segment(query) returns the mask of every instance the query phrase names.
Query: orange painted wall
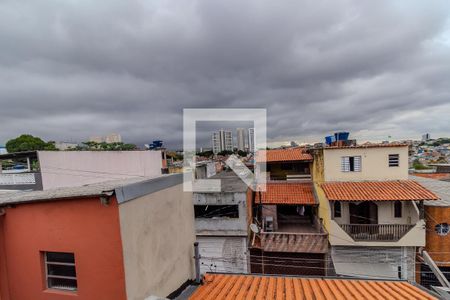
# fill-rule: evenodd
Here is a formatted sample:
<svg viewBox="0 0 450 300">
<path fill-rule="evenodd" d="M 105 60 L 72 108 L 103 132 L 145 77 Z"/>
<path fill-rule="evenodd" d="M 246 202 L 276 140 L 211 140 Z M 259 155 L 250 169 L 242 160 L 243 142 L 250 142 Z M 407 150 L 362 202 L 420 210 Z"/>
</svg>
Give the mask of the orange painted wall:
<svg viewBox="0 0 450 300">
<path fill-rule="evenodd" d="M 435 231 L 435 225 L 442 223 L 450 223 L 450 207 L 427 206 L 425 207 L 426 225 L 426 245 L 425 249 L 429 252 L 430 256 L 437 262 L 438 266 L 450 266 L 450 233 L 445 236 L 438 235 Z"/>
<path fill-rule="evenodd" d="M 65 200 L 18 205 L 13 208 L 6 208 L 6 214 L 0 217 L 0 236 L 3 240 L 4 248 L 0 247 L 0 263 L 5 260 L 7 268 L 0 271 L 1 300 L 55 300 L 59 299 L 108 300 L 122 300 L 126 298 L 122 249 L 117 201 L 113 198 L 109 206 L 102 205 L 97 197 L 92 199 Z M 42 251 L 71 252 L 75 254 L 76 271 L 78 282 L 78 292 L 62 292 L 55 290 L 48 290 L 45 286 Z M 8 292 L 2 289 L 8 285 Z M 5 274 L 8 282 L 5 282 Z"/>
</svg>

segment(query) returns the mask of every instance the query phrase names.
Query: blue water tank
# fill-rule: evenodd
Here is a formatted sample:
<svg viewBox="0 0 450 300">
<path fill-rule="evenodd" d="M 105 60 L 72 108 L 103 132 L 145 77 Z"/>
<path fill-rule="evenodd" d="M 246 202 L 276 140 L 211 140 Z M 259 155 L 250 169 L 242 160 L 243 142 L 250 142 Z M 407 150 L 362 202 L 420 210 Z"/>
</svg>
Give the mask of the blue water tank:
<svg viewBox="0 0 450 300">
<path fill-rule="evenodd" d="M 331 145 L 335 140 L 335 137 L 333 136 L 326 136 L 325 139 L 327 145 Z"/>
<path fill-rule="evenodd" d="M 349 132 L 337 132 L 336 131 L 335 136 L 336 141 L 344 141 L 348 140 L 349 134 Z"/>
</svg>

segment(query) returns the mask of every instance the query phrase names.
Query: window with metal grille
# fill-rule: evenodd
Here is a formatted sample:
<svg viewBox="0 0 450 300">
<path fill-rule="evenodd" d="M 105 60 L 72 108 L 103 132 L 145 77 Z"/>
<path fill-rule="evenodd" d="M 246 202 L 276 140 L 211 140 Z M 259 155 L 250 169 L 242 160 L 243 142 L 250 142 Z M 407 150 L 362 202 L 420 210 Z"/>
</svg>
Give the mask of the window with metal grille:
<svg viewBox="0 0 450 300">
<path fill-rule="evenodd" d="M 73 291 L 77 291 L 77 283 L 75 263 L 74 253 L 54 252 L 44 252 L 44 257 L 46 278 L 47 288 Z"/>
<path fill-rule="evenodd" d="M 399 165 L 399 154 L 389 154 L 389 167 L 398 167 Z"/>
<path fill-rule="evenodd" d="M 361 156 L 343 156 L 345 157 L 341 157 L 341 171 L 344 172 L 360 172 L 361 170 Z"/>
</svg>

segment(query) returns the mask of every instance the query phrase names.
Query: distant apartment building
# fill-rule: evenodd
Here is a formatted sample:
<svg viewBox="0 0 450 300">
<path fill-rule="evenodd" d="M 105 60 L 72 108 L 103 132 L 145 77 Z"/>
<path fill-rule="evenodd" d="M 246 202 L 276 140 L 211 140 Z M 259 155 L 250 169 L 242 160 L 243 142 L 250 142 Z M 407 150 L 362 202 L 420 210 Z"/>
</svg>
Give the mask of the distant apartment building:
<svg viewBox="0 0 450 300">
<path fill-rule="evenodd" d="M 247 151 L 248 149 L 248 143 L 247 130 L 244 128 L 237 128 L 237 132 L 236 130 L 237 136 L 236 135 L 237 141 L 237 149 L 241 151 Z"/>
<path fill-rule="evenodd" d="M 44 190 L 61 187 L 77 186 L 117 179 L 136 178 L 161 175 L 167 166 L 164 151 L 32 151 L 28 152 L 11 153 L 0 155 L 0 190 Z"/>
<path fill-rule="evenodd" d="M 201 273 L 214 272 L 247 273 L 248 269 L 247 238 L 247 228 L 249 223 L 247 215 L 247 202 L 246 198 L 247 186 L 233 171 L 224 171 L 213 176 L 209 179 L 221 179 L 221 192 L 194 192 L 193 196 L 193 200 L 195 215 L 195 222 L 196 234 L 201 257 Z"/>
<path fill-rule="evenodd" d="M 327 269 L 328 253 L 328 235 L 319 217 L 319 202 L 315 195 L 310 169 L 314 158 L 302 148 L 293 148 L 291 149 L 261 150 L 256 153 L 256 164 L 267 164 L 267 182 L 265 190 L 256 183 L 256 191 L 248 194 L 248 200 L 252 207 L 248 210 L 255 225 L 259 227 L 258 232 L 251 233 L 254 237 L 249 239 L 249 247 L 251 258 L 251 273 L 302 275 L 314 275 L 323 276 L 328 275 Z"/>
<path fill-rule="evenodd" d="M 256 151 L 255 147 L 255 143 L 254 128 L 249 128 L 248 131 L 248 150 L 250 153 L 254 153 Z"/>
<path fill-rule="evenodd" d="M 431 135 L 428 133 L 424 134 L 422 136 L 422 141 L 427 141 L 431 139 Z"/>
<path fill-rule="evenodd" d="M 212 145 L 213 153 L 216 154 L 223 151 L 233 151 L 233 139 L 232 132 L 221 129 L 221 130 L 217 131 L 212 134 Z"/>
<path fill-rule="evenodd" d="M 419 247 L 424 247 L 426 234 L 423 202 L 436 200 L 437 196 L 418 183 L 408 179 L 408 146 L 401 144 L 367 144 L 369 145 L 335 146 L 312 150 L 314 157 L 313 174 L 315 189 L 319 199 L 321 209 L 319 215 L 328 231 L 334 271 L 339 275 L 406 279 L 415 281 L 416 252 Z"/>
<path fill-rule="evenodd" d="M 195 236 L 192 194 L 183 191 L 181 173 L 150 178 L 127 179 L 93 184 L 79 187 L 59 188 L 49 191 L 40 191 L 0 194 L 0 263 L 0 298 L 4 300 L 25 299 L 41 300 L 54 299 L 115 300 L 159 299 L 167 297 L 194 277 L 193 261 Z"/>
</svg>

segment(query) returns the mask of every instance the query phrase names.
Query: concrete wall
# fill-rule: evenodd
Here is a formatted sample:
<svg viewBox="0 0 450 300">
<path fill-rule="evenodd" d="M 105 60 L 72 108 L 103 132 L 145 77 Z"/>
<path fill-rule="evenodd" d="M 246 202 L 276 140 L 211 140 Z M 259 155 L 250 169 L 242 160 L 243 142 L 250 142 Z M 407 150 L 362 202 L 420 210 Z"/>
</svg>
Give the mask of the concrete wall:
<svg viewBox="0 0 450 300">
<path fill-rule="evenodd" d="M 360 181 L 375 180 L 379 181 L 386 180 L 408 180 L 408 146 L 404 147 L 390 147 L 368 148 L 354 148 L 332 149 L 324 149 L 324 177 L 325 181 Z M 361 156 L 361 172 L 341 172 L 341 156 Z M 388 154 L 399 154 L 399 167 L 389 167 L 388 162 Z"/>
<path fill-rule="evenodd" d="M 412 202 L 410 201 L 402 201 L 402 218 L 394 218 L 394 205 L 395 201 L 374 201 L 378 208 L 378 224 L 415 224 L 419 220 L 419 216 Z M 332 218 L 339 224 L 350 224 L 349 202 L 341 201 L 341 218 L 334 218 L 334 207 L 333 202 L 331 202 L 332 214 Z"/>
<path fill-rule="evenodd" d="M 79 186 L 88 184 L 117 179 L 130 178 L 141 176 L 153 177 L 161 174 L 161 168 L 163 168 L 161 151 L 39 151 L 38 155 L 42 178 L 43 190 L 59 187 Z"/>
<path fill-rule="evenodd" d="M 194 193 L 193 200 L 194 205 L 238 205 L 239 211 L 239 218 L 229 218 L 225 217 L 221 218 L 195 218 L 195 225 L 197 233 L 208 234 L 214 234 L 214 232 L 221 232 L 221 234 L 232 235 L 238 234 L 243 235 L 247 235 L 247 213 L 246 192 L 239 193 L 223 192 L 221 193 Z"/>
<path fill-rule="evenodd" d="M 311 169 L 311 173 L 313 181 L 315 195 L 319 203 L 318 210 L 318 215 L 321 220 L 322 218 L 324 228 L 329 232 L 329 225 L 331 213 L 330 203 L 326 197 L 324 191 L 319 185 L 325 181 L 324 172 L 324 158 L 323 149 L 315 149 L 312 153 L 314 159 L 312 165 Z"/>
<path fill-rule="evenodd" d="M 338 275 L 357 276 L 372 278 L 379 278 L 400 279 L 398 275 L 398 267 L 401 267 L 401 279 L 412 281 L 415 279 L 415 247 L 349 247 L 333 246 L 331 252 L 332 260 Z"/>
<path fill-rule="evenodd" d="M 126 280 L 126 292 L 129 300 L 141 300 L 152 295 L 165 297 L 177 289 L 188 280 L 194 278 L 193 245 L 195 241 L 194 216 L 192 201 L 192 193 L 183 192 L 182 183 L 120 204 L 119 208 Z"/>
<path fill-rule="evenodd" d="M 248 273 L 247 250 L 247 237 L 214 236 L 210 237 L 202 236 L 198 236 L 197 240 L 199 243 L 199 249 L 201 257 L 201 273 L 210 272 L 242 273 Z"/>
</svg>

